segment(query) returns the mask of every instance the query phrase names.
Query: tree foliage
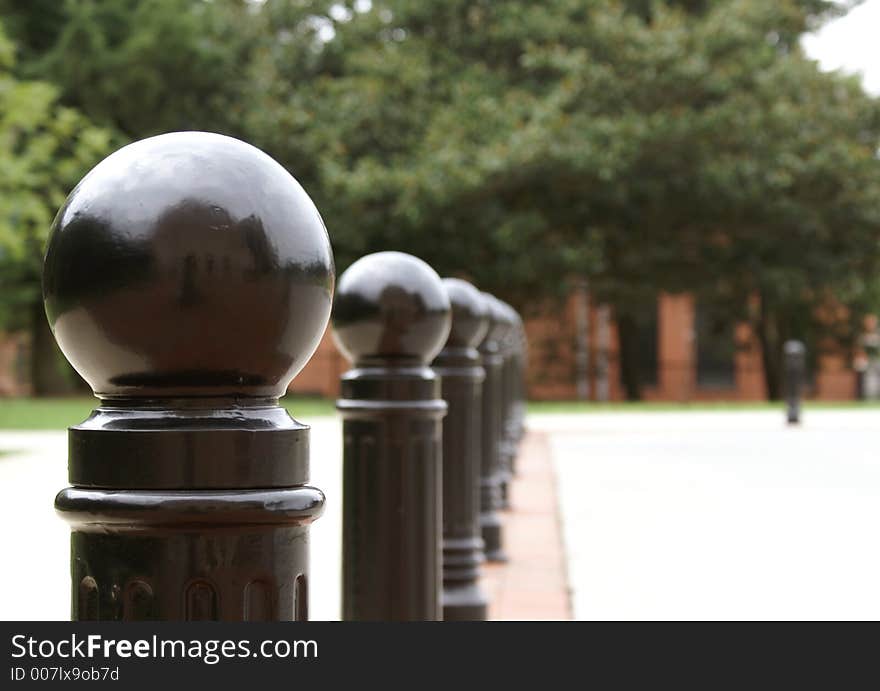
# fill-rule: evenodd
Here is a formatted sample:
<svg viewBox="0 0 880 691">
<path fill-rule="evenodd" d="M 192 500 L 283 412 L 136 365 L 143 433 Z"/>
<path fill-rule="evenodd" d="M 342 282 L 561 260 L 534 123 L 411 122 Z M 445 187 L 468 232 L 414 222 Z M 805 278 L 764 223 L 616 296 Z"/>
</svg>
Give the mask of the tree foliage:
<svg viewBox="0 0 880 691">
<path fill-rule="evenodd" d="M 15 55 L 13 46 L 0 29 L 0 287 L 0 325 L 6 328 L 25 328 L 33 330 L 35 351 L 45 345 L 36 334 L 47 335 L 40 288 L 40 275 L 43 247 L 55 213 L 79 178 L 110 149 L 111 137 L 107 131 L 92 125 L 76 110 L 58 104 L 57 87 L 45 82 L 20 80 L 13 75 Z M 55 377 L 53 364 L 54 350 L 46 344 L 46 353 L 50 361 L 34 378 L 38 389 Z M 33 361 L 46 365 L 46 361 L 36 356 Z"/>
<path fill-rule="evenodd" d="M 132 140 L 167 131 L 197 129 L 228 132 L 248 104 L 240 99 L 251 49 L 258 44 L 252 30 L 258 25 L 250 19 L 252 3 L 237 0 L 37 0 L 28 3 L 0 0 L 0 17 L 8 17 L 13 38 L 20 44 L 23 58 L 18 69 L 20 76 L 50 81 L 58 86 L 62 102 L 85 113 L 96 123 L 109 127 Z"/>
<path fill-rule="evenodd" d="M 250 111 L 245 130 L 307 179 L 320 198 L 343 263 L 364 252 L 393 246 L 421 255 L 444 272 L 467 274 L 484 286 L 523 301 L 568 289 L 566 278 L 587 276 L 598 297 L 613 304 L 620 321 L 659 291 L 692 290 L 734 319 L 750 319 L 761 341 L 770 393 L 779 394 L 778 356 L 783 338 L 796 335 L 820 345 L 850 342 L 866 309 L 876 309 L 880 197 L 877 152 L 880 131 L 878 101 L 865 95 L 855 79 L 824 73 L 800 51 L 799 36 L 840 9 L 831 2 L 724 0 L 700 2 L 634 2 L 555 0 L 540 3 L 461 0 L 398 2 L 376 0 L 363 12 L 324 3 L 268 3 L 266 36 L 291 37 L 257 65 L 252 101 L 266 105 Z M 846 319 L 827 320 L 828 307 L 844 304 Z"/>
<path fill-rule="evenodd" d="M 171 0 L 10 3 L 0 0 L 0 15 L 8 19 L 24 58 L 17 74 L 52 80 L 65 103 L 128 138 L 181 128 L 211 129 L 246 138 L 283 162 L 315 198 L 331 232 L 340 269 L 365 252 L 393 248 L 418 254 L 446 274 L 462 275 L 522 306 L 567 293 L 570 279 L 588 278 L 597 298 L 610 303 L 624 326 L 660 291 L 692 291 L 729 321 L 749 319 L 761 341 L 770 393 L 778 394 L 780 342 L 791 335 L 834 346 L 850 343 L 865 312 L 876 311 L 880 229 L 880 106 L 851 78 L 821 72 L 798 46 L 801 35 L 843 10 L 827 0 L 508 0 L 264 0 Z"/>
</svg>

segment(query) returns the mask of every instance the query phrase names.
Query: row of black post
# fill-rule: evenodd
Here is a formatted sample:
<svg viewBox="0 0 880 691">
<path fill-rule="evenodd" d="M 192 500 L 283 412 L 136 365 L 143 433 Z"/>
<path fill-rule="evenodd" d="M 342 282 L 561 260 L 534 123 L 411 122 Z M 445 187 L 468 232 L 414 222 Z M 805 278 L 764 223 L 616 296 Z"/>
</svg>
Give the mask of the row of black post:
<svg viewBox="0 0 880 691">
<path fill-rule="evenodd" d="M 361 258 L 340 277 L 333 316 L 334 337 L 354 367 L 343 376 L 339 407 L 343 420 L 343 619 L 351 620 L 485 620 L 488 602 L 477 581 L 482 560 L 505 561 L 501 519 L 522 427 L 522 380 L 524 333 L 515 309 L 460 279 L 442 279 L 424 261 L 400 252 L 381 252 Z"/>
<path fill-rule="evenodd" d="M 511 307 L 460 279 L 442 279 L 422 260 L 395 251 L 367 255 L 350 266 L 334 289 L 335 270 L 329 239 L 316 207 L 291 175 L 267 155 L 242 141 L 207 133 L 172 133 L 127 145 L 94 168 L 71 193 L 55 219 L 44 262 L 43 287 L 47 315 L 61 350 L 101 400 L 97 410 L 69 431 L 69 484 L 56 498 L 56 509 L 71 525 L 72 618 L 79 620 L 307 620 L 309 526 L 323 511 L 325 495 L 309 483 L 309 430 L 279 405 L 279 398 L 316 349 L 332 312 L 334 337 L 354 367 L 342 377 L 339 408 L 343 421 L 343 618 L 349 620 L 485 620 L 487 603 L 477 580 L 482 559 L 504 561 L 501 518 L 523 424 L 525 341 L 521 319 Z"/>
</svg>

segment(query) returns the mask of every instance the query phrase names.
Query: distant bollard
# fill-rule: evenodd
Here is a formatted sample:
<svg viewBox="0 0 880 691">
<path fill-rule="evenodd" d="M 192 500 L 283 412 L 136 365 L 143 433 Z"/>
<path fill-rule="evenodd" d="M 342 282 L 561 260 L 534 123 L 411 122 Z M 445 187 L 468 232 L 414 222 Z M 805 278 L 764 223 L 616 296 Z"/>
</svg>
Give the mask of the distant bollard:
<svg viewBox="0 0 880 691">
<path fill-rule="evenodd" d="M 517 311 L 505 303 L 502 303 L 505 315 L 505 325 L 507 330 L 503 335 L 500 347 L 504 357 L 502 382 L 503 400 L 500 451 L 502 472 L 501 477 L 501 506 L 505 509 L 511 508 L 509 487 L 512 478 L 515 474 L 520 442 L 524 435 L 525 401 L 525 365 L 526 349 L 524 326 L 521 318 Z"/>
<path fill-rule="evenodd" d="M 501 404 L 499 424 L 499 456 L 501 509 L 510 509 L 509 487 L 513 476 L 515 459 L 518 445 L 518 437 L 515 420 L 516 374 L 515 352 L 516 348 L 516 325 L 517 315 L 514 309 L 506 303 L 499 301 L 502 325 L 498 337 L 499 350 L 502 356 L 501 379 Z"/>
<path fill-rule="evenodd" d="M 88 419 L 69 430 L 69 477 L 71 485 L 56 496 L 56 509 L 71 525 L 72 618 L 76 620 L 307 620 L 308 529 L 325 503 L 321 491 L 308 485 L 308 427 L 293 420 L 277 401 L 317 347 L 329 318 L 334 280 L 333 258 L 327 234 L 317 210 L 297 182 L 276 161 L 246 143 L 221 135 L 189 132 L 163 135 L 128 145 L 99 164 L 75 188 L 56 217 L 45 258 L 43 283 L 46 311 L 61 350 L 94 391 L 101 404 Z"/>
<path fill-rule="evenodd" d="M 790 340 L 784 343 L 784 364 L 787 424 L 796 424 L 800 422 L 801 407 L 806 369 L 806 348 L 802 341 Z"/>
<path fill-rule="evenodd" d="M 451 278 L 443 280 L 452 305 L 452 327 L 445 346 L 432 365 L 442 381 L 442 396 L 449 408 L 443 427 L 443 616 L 446 621 L 485 620 L 487 615 L 487 599 L 478 582 L 480 564 L 483 560 L 483 543 L 480 526 L 480 489 L 481 417 L 482 387 L 485 376 L 476 347 L 483 339 L 488 329 L 488 307 L 481 293 L 468 282 Z"/>
<path fill-rule="evenodd" d="M 362 257 L 340 276 L 333 313 L 333 333 L 338 346 L 354 366 L 341 377 L 341 399 L 336 403 L 343 420 L 343 547 L 342 604 L 344 620 L 416 621 L 441 619 L 442 420 L 448 407 L 441 397 L 440 380 L 428 365 L 445 344 L 451 325 L 450 301 L 439 275 L 420 259 L 398 252 L 382 252 Z"/>
<path fill-rule="evenodd" d="M 521 317 L 517 313 L 517 333 L 518 345 L 516 353 L 516 423 L 517 437 L 520 441 L 525 436 L 525 423 L 527 400 L 527 385 L 526 378 L 528 358 L 528 343 L 524 323 Z"/>
<path fill-rule="evenodd" d="M 507 560 L 503 545 L 503 527 L 499 511 L 502 507 L 501 483 L 502 473 L 500 449 L 501 434 L 502 384 L 503 355 L 500 350 L 499 340 L 506 330 L 503 311 L 499 301 L 488 293 L 482 293 L 488 307 L 489 319 L 489 329 L 479 348 L 485 375 L 483 391 L 481 425 L 482 431 L 481 435 L 480 522 L 486 559 L 492 562 L 503 562 Z"/>
</svg>

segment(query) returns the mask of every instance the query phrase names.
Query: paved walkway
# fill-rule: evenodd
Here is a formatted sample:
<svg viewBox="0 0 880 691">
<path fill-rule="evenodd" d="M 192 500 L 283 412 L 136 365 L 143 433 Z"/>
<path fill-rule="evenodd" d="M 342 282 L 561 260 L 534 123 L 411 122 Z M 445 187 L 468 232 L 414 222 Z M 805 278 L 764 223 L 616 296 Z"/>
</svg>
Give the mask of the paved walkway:
<svg viewBox="0 0 880 691">
<path fill-rule="evenodd" d="M 583 619 L 880 619 L 880 463 L 878 457 L 880 410 L 807 411 L 800 427 L 785 427 L 781 412 L 677 413 L 620 414 L 533 418 L 531 424 L 549 434 L 558 480 L 574 616 Z"/>
<path fill-rule="evenodd" d="M 55 493 L 66 485 L 66 432 L 0 432 L 0 557 L 5 567 L 0 568 L 0 619 L 65 619 L 69 617 L 69 533 L 67 525 L 53 513 L 52 503 Z M 525 442 L 520 475 L 514 483 L 512 499 L 517 511 L 505 514 L 511 563 L 487 570 L 486 586 L 493 596 L 492 617 L 506 619 L 563 618 L 569 616 L 565 589 L 561 534 L 557 521 L 551 465 L 544 436 L 538 435 Z M 341 534 L 341 427 L 334 418 L 311 419 L 311 483 L 324 491 L 327 499 L 324 515 L 312 525 L 311 536 L 310 618 L 316 620 L 338 620 L 340 616 Z"/>
<path fill-rule="evenodd" d="M 506 515 L 510 564 L 487 568 L 485 582 L 493 599 L 492 618 L 670 619 L 880 619 L 880 551 L 877 546 L 880 523 L 880 463 L 877 458 L 880 410 L 807 411 L 802 427 L 785 427 L 781 411 L 712 413 L 619 413 L 530 417 L 513 494 L 514 511 Z M 0 433 L 0 497 L 0 619 L 63 619 L 68 617 L 68 529 L 50 508 L 55 492 L 66 484 L 66 437 L 64 433 Z M 312 477 L 327 496 L 327 510 L 312 528 L 311 615 L 315 620 L 339 618 L 341 461 L 339 423 L 333 418 L 312 419 Z"/>
<path fill-rule="evenodd" d="M 0 620 L 48 620 L 69 618 L 69 528 L 54 512 L 52 507 L 55 494 L 68 484 L 66 464 L 67 447 L 66 432 L 0 432 L 0 580 Z M 339 499 L 341 487 L 341 445 L 339 423 L 330 417 L 311 420 L 312 484 L 324 490 L 327 496 L 326 513 L 312 526 L 310 598 L 310 612 L 313 619 L 339 619 L 341 509 Z"/>
<path fill-rule="evenodd" d="M 551 461 L 548 436 L 540 432 L 530 432 L 521 443 L 516 474 L 511 487 L 511 510 L 503 513 L 505 546 L 510 560 L 504 564 L 486 564 L 483 569 L 485 586 L 490 602 L 490 618 L 494 620 L 559 620 L 572 618 L 566 576 L 561 530 L 556 497 L 556 485 Z"/>
</svg>

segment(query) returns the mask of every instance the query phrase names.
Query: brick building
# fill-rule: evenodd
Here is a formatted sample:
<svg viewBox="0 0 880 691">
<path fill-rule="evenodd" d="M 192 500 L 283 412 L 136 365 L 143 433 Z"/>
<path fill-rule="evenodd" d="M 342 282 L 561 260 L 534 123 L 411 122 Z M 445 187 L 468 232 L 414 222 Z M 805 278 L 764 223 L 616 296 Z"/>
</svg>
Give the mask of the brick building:
<svg viewBox="0 0 880 691">
<path fill-rule="evenodd" d="M 642 326 L 639 341 L 643 385 L 642 398 L 649 401 L 746 401 L 767 399 L 760 350 L 748 324 L 739 324 L 720 334 L 712 331 L 692 296 L 663 294 L 657 298 L 656 308 Z M 583 295 L 573 293 L 561 310 L 525 319 L 529 343 L 529 395 L 535 400 L 570 400 L 585 397 L 595 400 L 619 401 L 625 398 L 620 376 L 616 326 L 609 308 L 587 303 Z M 349 365 L 336 349 L 328 329 L 313 359 L 290 387 L 293 392 L 333 397 L 337 396 L 339 376 Z M 845 355 L 822 355 L 819 359 L 811 388 L 811 397 L 827 400 L 847 400 L 856 398 L 857 376 Z"/>
<path fill-rule="evenodd" d="M 30 342 L 27 334 L 22 332 L 6 333 L 0 332 L 0 397 L 29 395 L 30 391 L 29 376 L 29 362 Z"/>
<path fill-rule="evenodd" d="M 745 401 L 766 399 L 760 349 L 747 324 L 734 325 L 725 333 L 711 333 L 695 300 L 688 294 L 662 294 L 640 330 L 639 345 L 643 385 L 642 398 L 649 401 Z M 620 379 L 617 331 L 609 308 L 588 303 L 583 294 L 573 293 L 563 307 L 525 320 L 529 344 L 529 395 L 535 400 L 571 400 L 579 398 L 616 401 L 626 398 Z M 292 384 L 291 392 L 336 398 L 339 378 L 349 365 L 335 347 L 329 327 L 311 361 Z M 821 355 L 812 381 L 811 396 L 826 400 L 851 400 L 857 396 L 857 375 L 845 355 Z M 21 333 L 0 338 L 0 396 L 27 395 L 27 337 Z"/>
<path fill-rule="evenodd" d="M 660 294 L 652 312 L 639 329 L 639 354 L 643 385 L 641 398 L 648 401 L 754 401 L 767 399 L 760 347 L 748 324 L 730 325 L 718 332 L 690 294 Z M 626 397 L 620 379 L 617 331 L 609 309 L 591 304 L 574 293 L 567 302 L 562 315 L 554 314 L 528 319 L 526 325 L 529 341 L 529 386 L 531 398 L 541 400 L 566 400 L 587 397 L 593 400 L 622 400 Z M 823 400 L 851 400 L 857 396 L 857 375 L 844 353 L 819 355 L 810 388 L 811 397 Z"/>
</svg>

